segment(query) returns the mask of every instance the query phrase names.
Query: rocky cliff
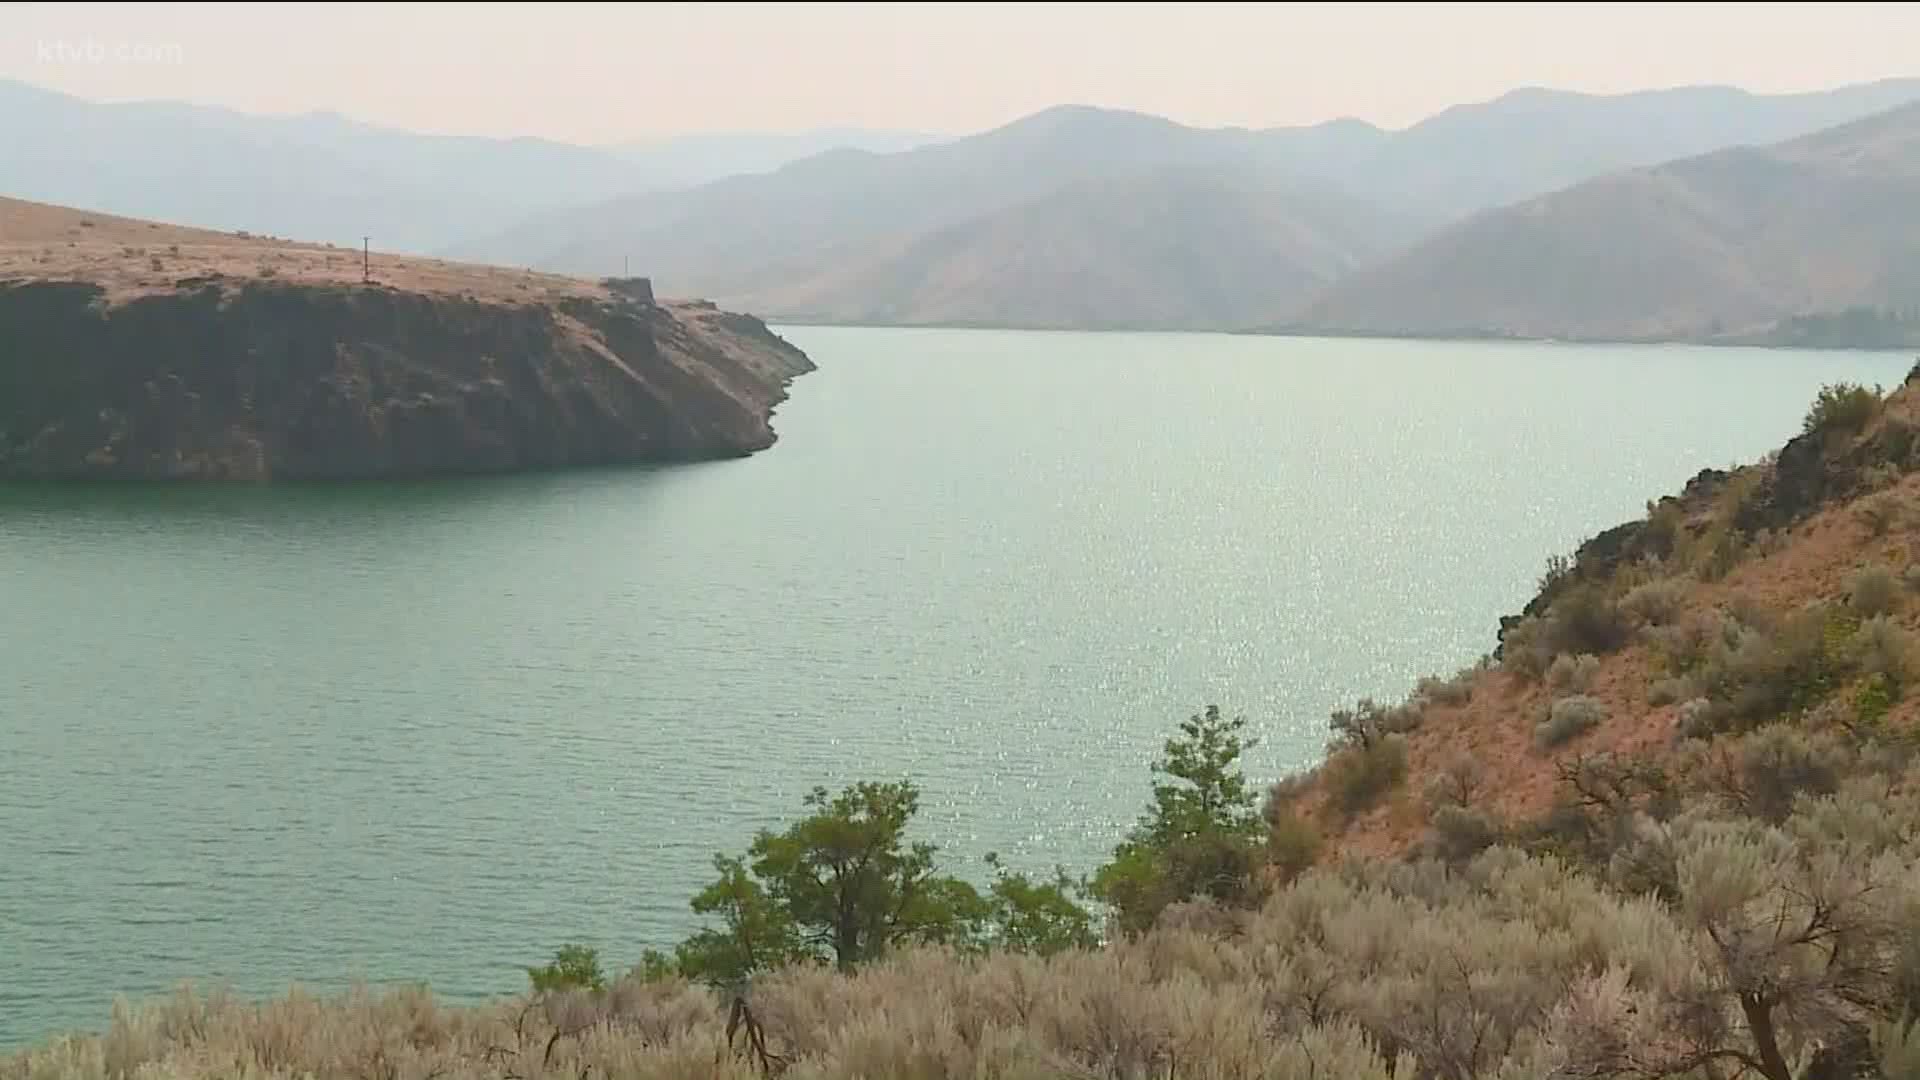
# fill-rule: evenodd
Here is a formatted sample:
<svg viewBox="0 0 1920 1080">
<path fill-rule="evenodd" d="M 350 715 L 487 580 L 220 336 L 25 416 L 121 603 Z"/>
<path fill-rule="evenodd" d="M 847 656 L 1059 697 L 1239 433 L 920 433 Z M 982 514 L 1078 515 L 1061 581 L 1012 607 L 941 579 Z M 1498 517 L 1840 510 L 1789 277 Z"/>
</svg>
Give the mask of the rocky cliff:
<svg viewBox="0 0 1920 1080">
<path fill-rule="evenodd" d="M 753 318 L 698 303 L 659 304 L 633 290 L 486 268 L 381 260 L 365 281 L 360 253 L 157 228 L 150 245 L 117 244 L 89 261 L 82 252 L 137 222 L 82 217 L 52 224 L 81 236 L 79 243 L 42 235 L 43 253 L 0 264 L 0 475 L 156 478 L 362 478 L 729 457 L 764 449 L 775 442 L 769 419 L 792 378 L 814 368 L 808 358 Z"/>
</svg>

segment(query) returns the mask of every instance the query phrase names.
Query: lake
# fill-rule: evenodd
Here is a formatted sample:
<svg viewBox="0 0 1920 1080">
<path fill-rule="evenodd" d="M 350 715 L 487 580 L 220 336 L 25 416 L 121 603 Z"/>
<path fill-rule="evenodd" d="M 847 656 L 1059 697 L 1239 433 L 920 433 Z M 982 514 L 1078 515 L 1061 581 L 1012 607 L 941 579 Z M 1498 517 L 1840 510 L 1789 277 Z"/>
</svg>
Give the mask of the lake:
<svg viewBox="0 0 1920 1080">
<path fill-rule="evenodd" d="M 252 994 L 416 978 L 455 998 L 516 992 L 561 942 L 589 941 L 618 969 L 693 928 L 686 901 L 711 874 L 710 858 L 791 817 L 811 786 L 911 776 L 924 791 L 920 832 L 943 845 L 948 865 L 978 880 L 988 850 L 1019 868 L 1089 870 L 1146 804 L 1150 761 L 1178 721 L 1214 702 L 1259 731 L 1248 772 L 1264 781 L 1317 760 L 1329 710 L 1363 695 L 1399 698 L 1422 673 L 1450 673 L 1492 649 L 1498 618 L 1525 603 L 1548 556 L 1643 510 L 1700 469 L 1755 459 L 1793 434 L 1819 385 L 1841 379 L 1896 385 L 1913 361 L 1907 355 L 1127 334 L 788 328 L 818 364 L 776 416 L 779 445 L 750 459 L 690 466 L 371 486 L 0 488 L 0 1046 L 105 1023 L 115 993 L 155 994 L 188 977 Z"/>
</svg>

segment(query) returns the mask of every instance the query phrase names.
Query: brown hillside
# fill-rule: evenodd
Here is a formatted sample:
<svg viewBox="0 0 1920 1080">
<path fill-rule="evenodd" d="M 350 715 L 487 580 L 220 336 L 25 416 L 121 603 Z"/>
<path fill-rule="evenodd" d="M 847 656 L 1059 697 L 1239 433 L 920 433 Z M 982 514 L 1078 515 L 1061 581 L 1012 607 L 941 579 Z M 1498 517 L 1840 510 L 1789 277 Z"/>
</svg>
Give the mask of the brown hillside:
<svg viewBox="0 0 1920 1080">
<path fill-rule="evenodd" d="M 1741 733 L 1780 719 L 1816 728 L 1870 721 L 1907 729 L 1920 717 L 1920 696 L 1899 691 L 1920 674 L 1920 597 L 1920 391 L 1920 365 L 1904 383 L 1882 400 L 1862 389 L 1851 418 L 1842 404 L 1766 460 L 1731 471 L 1705 470 L 1681 493 L 1649 504 L 1649 515 L 1589 539 L 1566 566 L 1550 567 L 1541 591 L 1522 614 L 1504 620 L 1498 653 L 1449 681 L 1432 680 L 1394 709 L 1363 704 L 1358 713 L 1375 717 L 1366 739 L 1404 745 L 1404 779 L 1346 812 L 1339 799 L 1365 755 L 1352 737 L 1333 747 L 1329 764 L 1275 787 L 1275 804 L 1314 824 L 1333 854 L 1383 856 L 1412 853 L 1435 841 L 1431 787 L 1465 758 L 1481 779 L 1467 804 L 1513 836 L 1525 836 L 1575 793 L 1569 771 L 1592 754 L 1671 767 L 1718 734 Z M 1590 697 L 1605 709 L 1600 722 L 1548 748 L 1538 744 L 1536 729 L 1560 697 Z M 1715 673 L 1711 654 L 1687 666 L 1685 638 L 1750 633 L 1755 660 L 1728 659 L 1729 673 Z M 1881 611 L 1900 642 L 1885 661 L 1854 659 Z M 1881 666 L 1894 687 L 1883 718 L 1863 718 Z M 1789 644 L 1797 617 L 1814 619 L 1813 639 L 1797 661 Z M 1863 573 L 1889 586 L 1883 599 L 1869 596 Z M 1585 676 L 1573 671 L 1582 652 L 1592 655 Z M 1557 636 L 1585 637 L 1592 648 L 1555 641 Z M 1690 708 L 1709 718 L 1688 723 L 1683 717 Z"/>
<path fill-rule="evenodd" d="M 1903 312 L 1920 306 L 1920 214 L 1920 106 L 1908 106 L 1768 148 L 1737 148 L 1597 179 L 1463 221 L 1392 261 L 1342 280 L 1299 317 L 1300 328 L 1390 334 L 1459 334 L 1613 340 L 1764 337 L 1785 320 L 1861 306 Z"/>
<path fill-rule="evenodd" d="M 350 284 L 362 281 L 362 251 L 241 233 L 225 233 L 113 216 L 66 207 L 0 197 L 0 280 L 85 280 L 103 285 L 110 301 L 173 290 L 182 278 L 218 277 L 312 284 Z M 523 302 L 571 297 L 608 298 L 603 286 L 583 279 L 507 268 L 386 254 L 371 252 L 372 277 L 378 283 L 411 292 Z"/>
<path fill-rule="evenodd" d="M 871 247 L 796 280 L 734 298 L 738 304 L 808 320 L 889 324 L 990 325 L 1046 328 L 1188 329 L 1256 325 L 1292 308 L 1338 276 L 1391 250 L 1407 229 L 1398 216 L 1371 205 L 1240 171 L 1219 168 L 1203 171 L 1171 170 L 1138 177 L 1109 177 L 1070 185 L 1057 192 L 948 227 Z"/>
</svg>

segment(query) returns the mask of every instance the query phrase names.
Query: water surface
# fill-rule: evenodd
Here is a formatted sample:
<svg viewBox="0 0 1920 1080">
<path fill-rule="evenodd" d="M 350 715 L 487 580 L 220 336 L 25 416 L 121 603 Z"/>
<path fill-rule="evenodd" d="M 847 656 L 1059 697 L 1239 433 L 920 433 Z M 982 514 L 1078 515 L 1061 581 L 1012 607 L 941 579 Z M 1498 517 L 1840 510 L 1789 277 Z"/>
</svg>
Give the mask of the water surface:
<svg viewBox="0 0 1920 1080">
<path fill-rule="evenodd" d="M 1249 770 L 1267 778 L 1315 760 L 1329 709 L 1363 694 L 1399 696 L 1419 674 L 1456 669 L 1491 648 L 1498 617 L 1524 604 L 1547 556 L 1631 515 L 1699 470 L 1757 457 L 1792 434 L 1819 384 L 1843 378 L 1894 384 L 1911 361 L 1899 355 L 1191 336 L 796 328 L 785 332 L 819 361 L 778 415 L 779 445 L 746 461 L 398 485 L 235 488 L 11 487 L 0 498 L 0 1045 L 104 1022 L 115 992 L 148 995 L 189 977 L 252 993 L 417 978 L 454 997 L 511 992 L 562 941 L 588 940 L 619 966 L 685 933 L 712 855 L 789 816 L 810 786 L 909 775 L 924 788 L 924 829 L 968 875 L 990 849 L 1019 867 L 1089 869 L 1145 803 L 1149 761 L 1176 721 L 1212 702 L 1249 717 L 1262 737 Z"/>
</svg>

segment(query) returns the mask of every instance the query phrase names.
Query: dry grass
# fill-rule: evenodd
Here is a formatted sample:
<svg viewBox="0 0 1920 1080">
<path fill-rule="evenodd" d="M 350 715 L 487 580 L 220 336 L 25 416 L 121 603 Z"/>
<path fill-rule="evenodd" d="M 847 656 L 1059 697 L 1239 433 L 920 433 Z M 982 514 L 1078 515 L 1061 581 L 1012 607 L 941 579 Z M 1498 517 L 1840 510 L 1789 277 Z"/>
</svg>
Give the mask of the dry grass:
<svg viewBox="0 0 1920 1080">
<path fill-rule="evenodd" d="M 1623 649 L 1602 657 L 1585 693 L 1606 707 L 1606 719 L 1564 749 L 1540 754 L 1533 741 L 1533 724 L 1549 711 L 1555 693 L 1540 682 L 1495 669 L 1472 672 L 1470 693 L 1460 705 L 1430 704 L 1424 724 L 1406 734 L 1407 774 L 1415 790 L 1464 754 L 1471 754 L 1499 781 L 1480 794 L 1474 808 L 1509 821 L 1534 821 L 1551 810 L 1557 795 L 1556 765 L 1570 754 L 1596 752 L 1660 758 L 1673 750 L 1682 701 L 1659 696 L 1662 704 L 1649 704 L 1649 689 L 1667 676 L 1644 628 Z M 1920 505 L 1920 473 L 1907 473 L 1888 486 L 1870 487 L 1855 498 L 1831 503 L 1751 550 L 1718 581 L 1700 582 L 1680 571 L 1626 603 L 1641 625 L 1672 622 L 1742 604 L 1787 613 L 1811 603 L 1846 604 L 1860 567 L 1879 566 L 1903 580 L 1911 568 L 1920 578 L 1920 544 L 1898 531 L 1884 532 L 1860 511 L 1869 500 L 1892 500 L 1904 505 Z M 1415 849 L 1427 822 L 1390 801 L 1348 818 L 1334 807 L 1316 776 L 1296 781 L 1300 794 L 1294 811 L 1319 823 L 1328 851 L 1387 857 Z M 1920 424 L 1920 393 L 1908 388 L 1890 395 L 1867 437 L 1889 420 Z M 1908 694 L 1894 705 L 1886 720 L 1899 728 L 1920 726 L 1920 694 Z M 1888 619 L 1903 630 L 1920 632 L 1920 605 L 1899 605 Z M 1836 689 L 1834 698 L 1849 701 L 1860 688 L 1853 683 Z"/>
<path fill-rule="evenodd" d="M 1645 842 L 1665 853 L 1683 902 L 1670 905 L 1622 893 L 1557 861 L 1497 847 L 1455 865 L 1343 861 L 1308 872 L 1250 912 L 1190 904 L 1144 936 L 1046 957 L 927 948 L 898 952 L 849 974 L 809 965 L 763 975 L 743 995 L 766 1055 L 754 1054 L 728 998 L 678 980 L 619 979 L 603 992 L 565 991 L 471 1007 L 447 1007 L 419 988 L 318 999 L 297 993 L 259 1003 L 189 994 L 115 1010 L 104 1033 L 59 1039 L 0 1062 L 0 1080 L 194 1080 L 309 1077 L 372 1080 L 578 1080 L 582 1077 L 735 1080 L 777 1073 L 799 1080 L 1137 1080 L 1319 1077 L 1323 1080 L 1665 1075 L 1624 1070 L 1617 1057 L 1701 1037 L 1739 1046 L 1737 984 L 1798 960 L 1791 943 L 1767 944 L 1772 907 L 1833 895 L 1829 917 L 1847 934 L 1853 962 L 1874 967 L 1846 986 L 1888 994 L 1906 975 L 1899 944 L 1920 927 L 1920 876 L 1920 836 L 1874 823 L 1920 821 L 1920 772 L 1879 776 L 1795 811 L 1786 822 L 1644 824 Z M 1824 1031 L 1825 990 L 1800 987 L 1786 1037 L 1804 1046 Z M 1796 783 L 1796 748 L 1742 757 L 1743 774 Z M 1713 942 L 1736 931 L 1757 950 L 1734 963 Z M 1590 1041 L 1597 1023 L 1635 1037 L 1625 1048 Z"/>
<path fill-rule="evenodd" d="M 110 303 L 173 290 L 180 279 L 212 276 L 316 284 L 354 284 L 362 281 L 362 251 L 275 238 L 180 227 L 0 197 L 0 280 L 82 280 L 103 285 Z M 607 293 L 597 282 L 523 270 L 386 254 L 372 252 L 372 277 L 377 283 L 408 291 L 524 303 L 580 296 L 607 298 Z"/>
</svg>

